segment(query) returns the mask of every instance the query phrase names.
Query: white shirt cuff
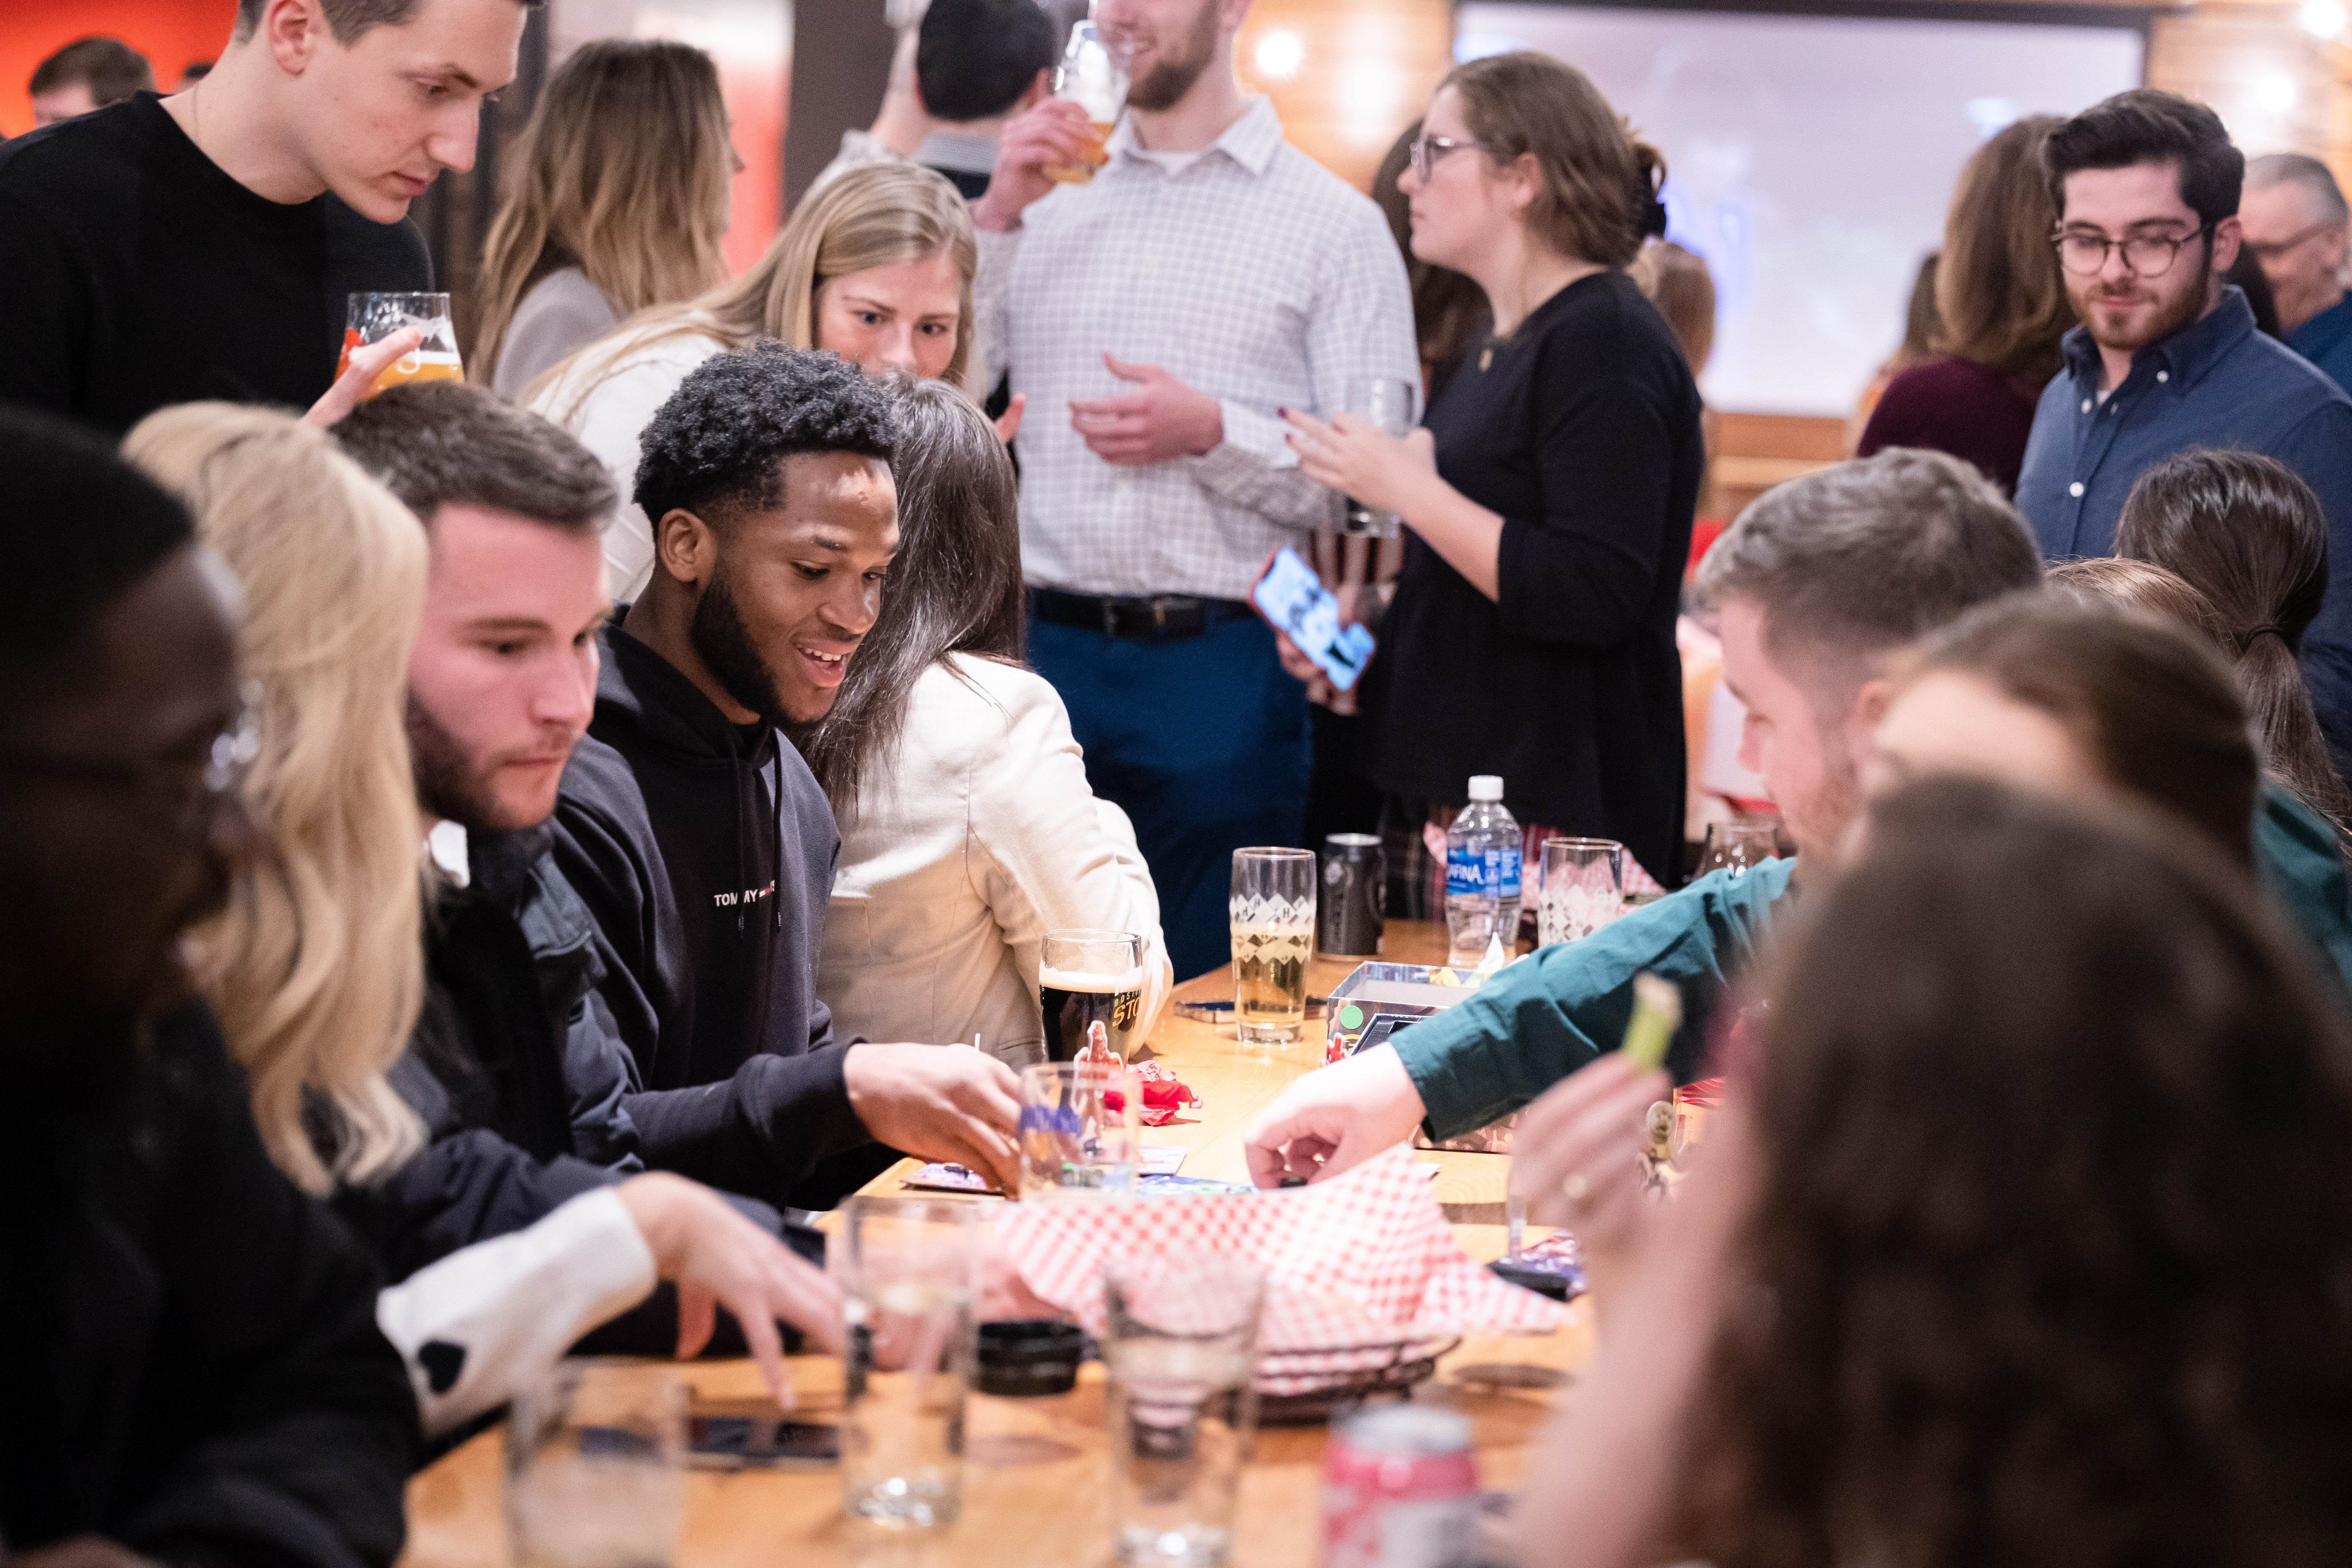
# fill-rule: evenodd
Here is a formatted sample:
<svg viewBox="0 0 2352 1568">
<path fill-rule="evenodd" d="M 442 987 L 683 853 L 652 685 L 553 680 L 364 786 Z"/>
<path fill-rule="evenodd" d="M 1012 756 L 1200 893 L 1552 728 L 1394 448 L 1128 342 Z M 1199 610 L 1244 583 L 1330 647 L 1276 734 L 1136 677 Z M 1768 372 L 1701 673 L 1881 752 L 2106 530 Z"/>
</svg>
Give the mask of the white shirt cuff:
<svg viewBox="0 0 2352 1568">
<path fill-rule="evenodd" d="M 378 1326 L 404 1359 L 426 1433 L 437 1435 L 509 1402 L 517 1391 L 546 1374 L 578 1338 L 646 1298 L 656 1283 L 654 1258 L 616 1192 L 606 1187 L 572 1199 L 524 1231 L 463 1248 L 379 1295 Z"/>
</svg>

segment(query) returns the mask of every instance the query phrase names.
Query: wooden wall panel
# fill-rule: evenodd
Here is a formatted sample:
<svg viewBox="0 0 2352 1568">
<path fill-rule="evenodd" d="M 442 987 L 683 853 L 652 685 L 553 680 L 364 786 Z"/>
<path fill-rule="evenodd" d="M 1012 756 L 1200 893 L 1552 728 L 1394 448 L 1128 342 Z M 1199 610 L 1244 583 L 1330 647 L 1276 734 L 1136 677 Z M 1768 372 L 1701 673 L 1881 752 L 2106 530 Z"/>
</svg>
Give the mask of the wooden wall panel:
<svg viewBox="0 0 2352 1568">
<path fill-rule="evenodd" d="M 2156 19 L 2147 67 L 2150 85 L 2179 92 L 2210 105 L 2229 125 L 2233 139 L 2250 156 L 2278 151 L 2322 152 L 2327 147 L 2336 88 L 2334 47 L 2300 27 L 2292 6 L 2207 5 L 2189 14 Z"/>
<path fill-rule="evenodd" d="M 1244 85 L 1272 99 L 1291 142 L 1360 188 L 1367 188 L 1383 155 L 1402 130 L 1422 113 L 1430 93 L 1452 63 L 1452 18 L 1447 0 L 1257 0 L 1238 39 L 1238 63 Z M 1263 55 L 1279 64 L 1284 44 L 1265 49 L 1267 39 L 1284 33 L 1297 41 L 1297 68 L 1277 76 L 1260 65 Z"/>
</svg>

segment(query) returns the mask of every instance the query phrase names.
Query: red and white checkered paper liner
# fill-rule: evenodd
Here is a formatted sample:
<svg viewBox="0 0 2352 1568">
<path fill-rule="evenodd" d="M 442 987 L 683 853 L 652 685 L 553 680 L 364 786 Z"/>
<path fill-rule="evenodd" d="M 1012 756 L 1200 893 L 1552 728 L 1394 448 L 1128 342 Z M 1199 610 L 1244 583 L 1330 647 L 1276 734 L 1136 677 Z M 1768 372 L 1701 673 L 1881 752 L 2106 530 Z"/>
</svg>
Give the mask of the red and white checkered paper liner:
<svg viewBox="0 0 2352 1568">
<path fill-rule="evenodd" d="M 1400 1358 L 1390 1347 L 1427 1343 L 1466 1331 L 1548 1333 L 1562 1321 L 1562 1307 L 1496 1277 L 1461 1250 L 1412 1150 L 1402 1145 L 1337 1178 L 1305 1188 L 1253 1194 L 1140 1196 L 1076 1203 L 1013 1205 L 996 1221 L 1003 1244 L 1032 1291 L 1074 1315 L 1097 1338 L 1107 1328 L 1100 1278 L 1106 1259 L 1207 1253 L 1245 1258 L 1268 1271 L 1269 1295 L 1261 1333 L 1261 1350 L 1284 1354 L 1283 1376 L 1259 1379 L 1262 1393 L 1306 1393 Z"/>
</svg>

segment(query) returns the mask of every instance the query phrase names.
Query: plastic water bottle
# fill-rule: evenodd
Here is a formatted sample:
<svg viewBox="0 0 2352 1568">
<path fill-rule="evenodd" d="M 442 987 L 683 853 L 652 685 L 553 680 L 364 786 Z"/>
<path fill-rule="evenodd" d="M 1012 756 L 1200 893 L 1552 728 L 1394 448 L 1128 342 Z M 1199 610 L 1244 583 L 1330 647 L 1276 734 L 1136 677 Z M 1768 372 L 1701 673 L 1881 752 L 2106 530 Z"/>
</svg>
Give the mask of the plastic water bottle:
<svg viewBox="0 0 2352 1568">
<path fill-rule="evenodd" d="M 1522 837 L 1519 826 L 1502 803 L 1504 780 L 1498 775 L 1475 775 L 1468 781 L 1469 804 L 1448 830 L 1445 910 L 1449 931 L 1450 965 L 1476 967 L 1498 939 L 1507 955 L 1517 938 L 1521 895 Z"/>
</svg>

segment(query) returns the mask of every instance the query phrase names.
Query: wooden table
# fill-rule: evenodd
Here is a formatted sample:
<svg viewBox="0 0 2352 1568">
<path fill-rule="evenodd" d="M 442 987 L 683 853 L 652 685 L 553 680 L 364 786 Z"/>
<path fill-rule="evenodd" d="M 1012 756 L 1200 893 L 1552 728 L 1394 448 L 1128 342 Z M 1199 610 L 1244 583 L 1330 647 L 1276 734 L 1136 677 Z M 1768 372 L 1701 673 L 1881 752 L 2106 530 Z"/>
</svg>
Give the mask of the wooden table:
<svg viewBox="0 0 2352 1568">
<path fill-rule="evenodd" d="M 969 1415 L 964 1518 L 954 1528 L 913 1537 L 887 1536 L 843 1517 L 835 1471 L 689 1476 L 687 1521 L 674 1568 L 807 1568 L 841 1563 L 967 1564 L 1027 1568 L 1101 1568 L 1111 1562 L 1105 1502 L 1108 1461 L 1098 1364 L 1088 1363 L 1076 1394 L 1055 1400 L 1010 1401 L 973 1394 Z M 1275 1048 L 1240 1046 L 1231 1029 L 1177 1018 L 1171 1008 L 1149 1036 L 1149 1051 L 1199 1093 L 1203 1104 L 1149 1135 L 1150 1142 L 1188 1147 L 1186 1174 L 1247 1181 L 1241 1134 L 1287 1082 L 1322 1062 L 1323 1026 L 1311 1019 L 1299 1043 Z M 1555 1393 L 1489 1379 L 1496 1371 L 1529 1379 L 1563 1376 L 1589 1353 L 1589 1329 L 1580 1310 L 1561 1334 L 1466 1339 L 1414 1397 L 1468 1414 L 1475 1425 L 1483 1484 L 1516 1489 L 1526 1451 Z M 420 1474 L 409 1488 L 410 1538 L 400 1568 L 511 1568 L 500 1511 L 499 1436 L 480 1436 Z M 1236 1565 L 1312 1564 L 1320 1542 L 1319 1466 L 1327 1432 L 1323 1427 L 1265 1429 L 1243 1486 Z M 1420 1158 L 1440 1167 L 1434 1188 L 1466 1252 L 1486 1260 L 1504 1251 L 1505 1155 L 1424 1152 Z M 793 1358 L 793 1384 L 808 1419 L 835 1420 L 842 1408 L 840 1364 L 828 1357 Z M 761 1387 L 750 1363 L 720 1361 L 681 1369 L 701 1402 L 757 1400 Z M 1397 962 L 1443 962 L 1442 928 L 1391 921 L 1383 956 Z M 1231 972 L 1222 970 L 1178 987 L 1179 1000 L 1231 997 Z M 1310 991 L 1324 995 L 1351 970 L 1353 962 L 1317 959 L 1309 970 Z M 911 1162 L 880 1176 L 867 1191 L 896 1192 Z"/>
</svg>

